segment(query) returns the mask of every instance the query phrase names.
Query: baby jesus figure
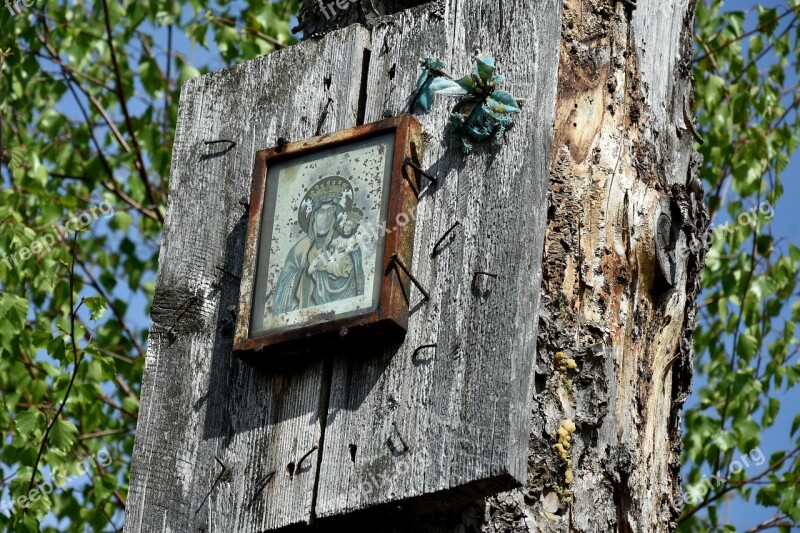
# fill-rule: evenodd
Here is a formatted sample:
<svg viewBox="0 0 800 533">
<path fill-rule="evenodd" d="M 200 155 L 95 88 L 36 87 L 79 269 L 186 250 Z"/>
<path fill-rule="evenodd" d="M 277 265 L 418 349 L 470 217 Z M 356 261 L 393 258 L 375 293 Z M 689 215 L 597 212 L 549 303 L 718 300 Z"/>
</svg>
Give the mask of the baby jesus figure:
<svg viewBox="0 0 800 533">
<path fill-rule="evenodd" d="M 356 266 L 355 259 L 361 257 L 359 246 L 355 235 L 364 213 L 358 208 L 351 208 L 340 213 L 337 219 L 336 235 L 325 250 L 318 254 L 310 264 L 308 270 L 309 274 L 316 272 L 326 272 L 331 278 L 341 278 L 350 276 Z"/>
</svg>

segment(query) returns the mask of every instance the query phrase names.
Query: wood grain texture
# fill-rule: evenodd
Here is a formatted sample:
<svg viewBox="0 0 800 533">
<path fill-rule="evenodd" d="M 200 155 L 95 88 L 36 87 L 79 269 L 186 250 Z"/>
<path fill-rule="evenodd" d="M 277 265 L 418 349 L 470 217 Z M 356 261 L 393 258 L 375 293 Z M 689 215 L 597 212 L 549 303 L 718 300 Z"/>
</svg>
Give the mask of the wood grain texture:
<svg viewBox="0 0 800 533">
<path fill-rule="evenodd" d="M 125 531 L 260 531 L 311 520 L 317 461 L 314 451 L 299 465 L 301 457 L 318 445 L 327 389 L 320 359 L 255 370 L 234 359 L 231 352 L 233 329 L 231 310 L 237 304 L 245 229 L 241 199 L 248 196 L 255 150 L 277 145 L 277 138 L 298 139 L 355 126 L 359 99 L 359 78 L 369 33 L 355 25 L 315 42 L 309 42 L 186 83 L 183 88 L 171 171 L 169 208 L 163 236 L 125 526 Z M 233 143 L 204 144 L 216 140 L 227 140 Z"/>
<path fill-rule="evenodd" d="M 696 0 L 680 2 L 661 2 L 647 1 L 639 2 L 636 9 L 631 13 L 631 46 L 635 51 L 641 82 L 641 96 L 646 106 L 649 125 L 643 132 L 644 138 L 655 150 L 657 159 L 664 167 L 664 178 L 668 184 L 686 184 L 690 169 L 692 152 L 692 137 L 683 117 L 684 106 L 691 117 L 694 102 L 691 54 L 693 44 L 692 31 Z"/>
<path fill-rule="evenodd" d="M 556 83 L 559 2 L 503 2 L 501 15 L 495 2 L 452 1 L 435 17 L 425 5 L 383 20 L 373 31 L 365 117 L 368 122 L 407 111 L 418 71 L 417 60 L 428 55 L 443 60 L 454 75 L 469 72 L 474 49 L 494 54 L 499 70 L 509 79 L 505 88 L 527 101 L 517 123 L 502 143 L 480 145 L 472 155 L 461 154 L 447 124 L 454 100 L 439 96 L 431 112 L 419 116 L 426 130 L 425 165 L 439 180 L 422 191 L 418 207 L 413 272 L 432 294 L 429 303 L 414 293 L 408 334 L 403 343 L 355 358 L 346 353 L 335 358 L 317 508 L 318 516 L 325 517 L 389 502 L 424 496 L 424 504 L 429 507 L 432 501 L 447 505 L 504 490 L 525 481 L 527 470 L 528 429 L 532 397 L 532 366 L 534 362 L 541 252 L 546 210 L 547 169 Z M 435 243 L 456 221 L 460 223 L 435 257 L 429 257 Z M 417 347 L 434 343 L 438 346 L 414 353 Z M 479 270 L 493 275 L 475 277 Z"/>
</svg>

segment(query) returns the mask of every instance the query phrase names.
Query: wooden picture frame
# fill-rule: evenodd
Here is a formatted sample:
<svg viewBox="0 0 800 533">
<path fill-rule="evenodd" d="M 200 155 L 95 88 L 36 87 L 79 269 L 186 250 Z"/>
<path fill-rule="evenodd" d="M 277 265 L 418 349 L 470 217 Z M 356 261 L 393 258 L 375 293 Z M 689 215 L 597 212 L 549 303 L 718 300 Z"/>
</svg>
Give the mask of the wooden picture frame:
<svg viewBox="0 0 800 533">
<path fill-rule="evenodd" d="M 256 152 L 251 190 L 250 208 L 233 351 L 239 356 L 251 360 L 258 354 L 289 354 L 330 346 L 352 338 L 369 339 L 379 336 L 402 336 L 407 329 L 410 285 L 404 269 L 411 265 L 417 199 L 420 183 L 415 169 L 420 169 L 422 143 L 421 126 L 413 116 L 405 115 L 287 144 Z"/>
</svg>

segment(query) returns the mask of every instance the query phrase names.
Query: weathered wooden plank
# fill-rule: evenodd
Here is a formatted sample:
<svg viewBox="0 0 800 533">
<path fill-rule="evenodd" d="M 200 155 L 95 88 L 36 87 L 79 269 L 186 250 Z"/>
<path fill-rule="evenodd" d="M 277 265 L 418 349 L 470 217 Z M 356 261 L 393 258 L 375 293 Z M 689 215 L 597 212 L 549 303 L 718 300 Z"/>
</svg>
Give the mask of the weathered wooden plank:
<svg viewBox="0 0 800 533">
<path fill-rule="evenodd" d="M 292 31 L 301 32 L 307 38 L 320 35 L 335 29 L 358 23 L 371 27 L 383 17 L 403 10 L 410 7 L 425 3 L 429 0 L 301 0 L 298 24 Z M 443 0 L 433 0 L 439 3 Z"/>
<path fill-rule="evenodd" d="M 318 455 L 313 451 L 300 465 L 298 460 L 320 443 L 320 413 L 326 399 L 322 361 L 311 358 L 298 365 L 253 369 L 232 358 L 231 347 L 233 330 L 230 310 L 237 304 L 245 225 L 240 198 L 247 198 L 255 150 L 275 145 L 278 138 L 298 139 L 354 126 L 357 122 L 360 74 L 369 32 L 360 27 L 353 27 L 189 82 L 183 86 L 171 173 L 170 200 L 160 259 L 125 527 L 126 531 L 260 531 L 310 520 Z M 291 477 L 286 469 L 290 462 L 295 467 Z M 233 141 L 205 145 L 216 140 Z"/>
<path fill-rule="evenodd" d="M 446 128 L 453 101 L 440 96 L 431 112 L 420 117 L 426 130 L 425 163 L 441 182 L 423 192 L 418 205 L 413 271 L 431 293 L 430 303 L 413 296 L 409 330 L 403 344 L 357 358 L 345 353 L 335 358 L 316 512 L 321 518 L 389 502 L 424 496 L 426 502 L 439 495 L 448 500 L 489 494 L 526 480 L 541 254 L 546 214 L 546 193 L 556 85 L 560 3 L 553 0 L 544 2 L 453 0 L 435 17 L 429 5 L 407 10 L 373 28 L 365 119 L 370 121 L 405 112 L 419 71 L 417 59 L 428 55 L 442 59 L 455 75 L 469 71 L 473 49 L 493 53 L 512 93 L 528 99 L 517 123 L 501 145 L 481 147 L 466 157 L 451 143 L 453 137 Z M 460 224 L 441 253 L 429 257 L 434 243 L 457 220 Z M 434 343 L 438 347 L 413 353 L 418 346 Z M 476 271 L 488 272 L 498 277 L 480 276 L 473 281 Z"/>
</svg>

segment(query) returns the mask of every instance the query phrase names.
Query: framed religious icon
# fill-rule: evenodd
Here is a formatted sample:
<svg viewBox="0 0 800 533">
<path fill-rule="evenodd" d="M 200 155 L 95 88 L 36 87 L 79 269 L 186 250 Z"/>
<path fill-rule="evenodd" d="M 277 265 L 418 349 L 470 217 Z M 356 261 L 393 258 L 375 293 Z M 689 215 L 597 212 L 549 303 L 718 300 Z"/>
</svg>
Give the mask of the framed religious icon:
<svg viewBox="0 0 800 533">
<path fill-rule="evenodd" d="M 233 350 L 245 358 L 257 352 L 293 353 L 339 343 L 346 339 L 404 333 L 407 327 L 410 290 L 407 268 L 411 263 L 417 196 L 422 143 L 420 126 L 414 117 L 406 115 L 264 150 L 256 153 L 251 191 L 249 221 Z"/>
</svg>

